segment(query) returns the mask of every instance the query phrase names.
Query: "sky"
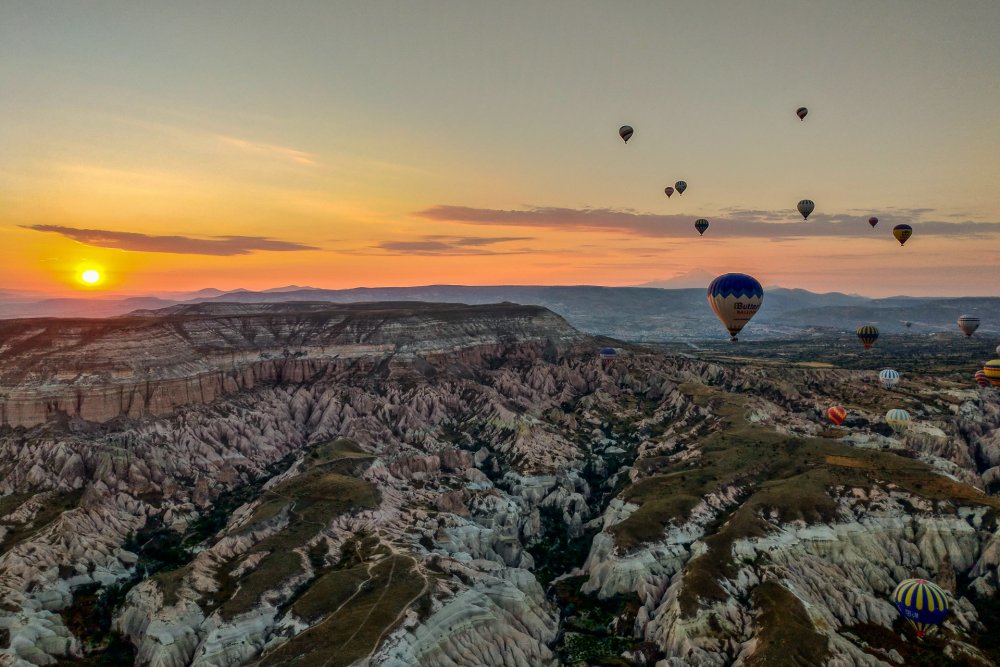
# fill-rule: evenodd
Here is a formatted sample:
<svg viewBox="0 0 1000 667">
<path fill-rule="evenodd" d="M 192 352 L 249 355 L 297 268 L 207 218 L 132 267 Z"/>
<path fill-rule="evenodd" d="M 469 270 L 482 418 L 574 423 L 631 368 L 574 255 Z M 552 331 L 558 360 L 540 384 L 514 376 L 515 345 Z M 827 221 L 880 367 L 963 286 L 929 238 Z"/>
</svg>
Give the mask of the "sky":
<svg viewBox="0 0 1000 667">
<path fill-rule="evenodd" d="M 703 0 L 618 3 L 585 1 L 424 2 L 130 2 L 1 2 L 0 11 L 0 287 L 54 295 L 153 294 L 210 287 L 261 289 L 291 284 L 330 288 L 436 284 L 646 284 L 739 271 L 770 285 L 871 295 L 1000 295 L 1000 84 L 1000 3 L 990 0 L 785 1 Z M 892 239 L 892 226 L 905 222 L 915 231 L 904 247 Z M 794 207 L 804 197 L 816 201 L 815 213 L 803 222 Z M 686 180 L 685 194 L 665 197 L 664 186 Z M 93 287 L 79 280 L 87 268 L 102 273 Z M 627 145 L 617 135 L 623 123 L 636 129 Z M 712 224 L 702 238 L 692 227 L 698 217 Z M 810 109 L 804 122 L 794 115 L 800 105 Z"/>
</svg>

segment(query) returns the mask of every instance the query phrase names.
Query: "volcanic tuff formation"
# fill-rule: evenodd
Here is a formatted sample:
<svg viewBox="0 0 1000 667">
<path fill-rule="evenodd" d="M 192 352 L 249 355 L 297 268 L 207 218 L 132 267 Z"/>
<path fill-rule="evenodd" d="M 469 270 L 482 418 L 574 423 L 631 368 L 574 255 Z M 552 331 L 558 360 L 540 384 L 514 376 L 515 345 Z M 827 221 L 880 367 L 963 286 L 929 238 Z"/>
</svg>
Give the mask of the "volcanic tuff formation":
<svg viewBox="0 0 1000 667">
<path fill-rule="evenodd" d="M 0 438 L 0 656 L 10 664 L 94 664 L 185 665 L 657 665 L 992 665 L 1000 654 L 985 626 L 998 617 L 999 500 L 988 494 L 1000 477 L 1000 399 L 946 379 L 904 373 L 902 390 L 888 395 L 864 372 L 761 362 L 713 361 L 630 348 L 605 370 L 594 351 L 601 343 L 582 336 L 544 308 L 507 306 L 281 304 L 186 307 L 107 320 L 35 320 L 1 323 L 5 428 Z M 939 637 L 915 643 L 885 597 L 899 578 L 930 575 L 955 593 L 954 613 Z M 879 419 L 890 403 L 910 410 L 918 427 L 904 438 L 892 436 Z M 844 429 L 829 429 L 819 419 L 833 395 L 850 410 Z"/>
</svg>

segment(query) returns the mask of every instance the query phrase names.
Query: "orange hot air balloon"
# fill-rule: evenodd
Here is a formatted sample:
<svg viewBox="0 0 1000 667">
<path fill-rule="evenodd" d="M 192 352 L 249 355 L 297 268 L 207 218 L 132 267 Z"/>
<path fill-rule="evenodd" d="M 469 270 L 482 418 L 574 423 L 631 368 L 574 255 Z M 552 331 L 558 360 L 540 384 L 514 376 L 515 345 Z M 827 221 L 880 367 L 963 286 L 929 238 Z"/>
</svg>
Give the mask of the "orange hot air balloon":
<svg viewBox="0 0 1000 667">
<path fill-rule="evenodd" d="M 828 419 L 834 424 L 838 426 L 841 425 L 846 418 L 847 412 L 845 408 L 838 405 L 829 408 L 826 413 Z"/>
</svg>

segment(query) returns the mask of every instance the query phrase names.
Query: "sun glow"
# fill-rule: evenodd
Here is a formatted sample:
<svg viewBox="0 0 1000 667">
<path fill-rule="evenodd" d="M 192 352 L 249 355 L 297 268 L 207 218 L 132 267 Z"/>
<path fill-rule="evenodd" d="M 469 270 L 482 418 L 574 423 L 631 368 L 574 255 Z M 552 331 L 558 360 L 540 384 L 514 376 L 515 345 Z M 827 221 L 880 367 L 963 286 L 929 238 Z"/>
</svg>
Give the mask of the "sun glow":
<svg viewBox="0 0 1000 667">
<path fill-rule="evenodd" d="M 80 280 L 87 285 L 97 285 L 101 280 L 101 276 L 98 270 L 92 269 L 86 269 L 80 275 Z"/>
</svg>

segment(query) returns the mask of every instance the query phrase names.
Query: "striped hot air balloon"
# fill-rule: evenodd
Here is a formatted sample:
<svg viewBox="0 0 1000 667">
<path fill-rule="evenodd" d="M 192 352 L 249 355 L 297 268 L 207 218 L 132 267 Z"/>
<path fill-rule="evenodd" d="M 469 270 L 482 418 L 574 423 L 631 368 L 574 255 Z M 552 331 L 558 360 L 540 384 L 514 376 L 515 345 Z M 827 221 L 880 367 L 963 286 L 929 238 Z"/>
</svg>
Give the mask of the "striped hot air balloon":
<svg viewBox="0 0 1000 667">
<path fill-rule="evenodd" d="M 975 381 L 979 386 L 984 388 L 989 387 L 991 383 L 989 379 L 983 370 L 980 370 L 975 373 Z"/>
<path fill-rule="evenodd" d="M 806 221 L 815 208 L 815 203 L 811 200 L 807 199 L 803 199 L 798 202 L 797 207 L 798 211 L 803 217 Z"/>
<path fill-rule="evenodd" d="M 862 342 L 864 349 L 868 349 L 872 348 L 879 337 L 879 333 L 877 328 L 871 325 L 864 325 L 857 328 L 856 333 L 858 339 Z"/>
<path fill-rule="evenodd" d="M 983 372 L 986 377 L 994 387 L 1000 387 L 1000 359 L 995 359 L 988 362 L 984 365 Z"/>
<path fill-rule="evenodd" d="M 887 389 L 893 389 L 898 383 L 900 376 L 898 372 L 893 369 L 883 369 L 879 374 L 879 380 L 882 386 Z"/>
<path fill-rule="evenodd" d="M 620 127 L 619 134 L 620 136 L 626 144 L 632 136 L 634 132 L 632 127 L 628 125 L 624 125 Z"/>
<path fill-rule="evenodd" d="M 945 620 L 949 611 L 949 600 L 944 590 L 932 582 L 921 579 L 908 579 L 899 583 L 892 593 L 891 598 L 900 614 L 912 624 L 916 631 L 917 638 L 921 638 L 931 632 Z"/>
<path fill-rule="evenodd" d="M 967 337 L 971 337 L 980 324 L 980 320 L 978 317 L 963 315 L 956 321 L 960 329 Z"/>
<path fill-rule="evenodd" d="M 709 226 L 709 220 L 702 218 L 695 220 L 695 228 L 702 236 Z"/>
<path fill-rule="evenodd" d="M 737 273 L 728 273 L 719 276 L 712 281 L 707 290 L 707 299 L 713 311 L 731 335 L 731 341 L 736 342 L 738 334 L 760 308 L 764 295 L 762 286 L 758 281 L 749 275 Z"/>
<path fill-rule="evenodd" d="M 804 119 L 808 113 L 808 109 L 805 107 L 799 107 L 796 111 L 796 115 L 801 119 L 799 120 L 804 120 Z"/>
<path fill-rule="evenodd" d="M 606 368 L 611 365 L 617 356 L 617 352 L 614 348 L 608 347 L 604 347 L 598 351 L 602 361 L 602 365 Z"/>
<path fill-rule="evenodd" d="M 901 246 L 905 244 L 908 239 L 912 236 L 913 231 L 911 226 L 906 224 L 898 224 L 893 229 L 893 235 L 899 242 Z"/>
<path fill-rule="evenodd" d="M 841 425 L 846 418 L 847 412 L 844 407 L 838 405 L 828 408 L 826 414 L 828 419 L 834 424 L 838 426 Z"/>
<path fill-rule="evenodd" d="M 904 433 L 909 427 L 911 419 L 909 413 L 905 410 L 897 408 L 888 411 L 885 417 L 886 423 L 897 433 Z"/>
<path fill-rule="evenodd" d="M 687 184 L 684 180 L 680 180 L 675 183 L 674 187 L 679 195 L 683 195 L 683 194 L 687 188 Z"/>
</svg>

